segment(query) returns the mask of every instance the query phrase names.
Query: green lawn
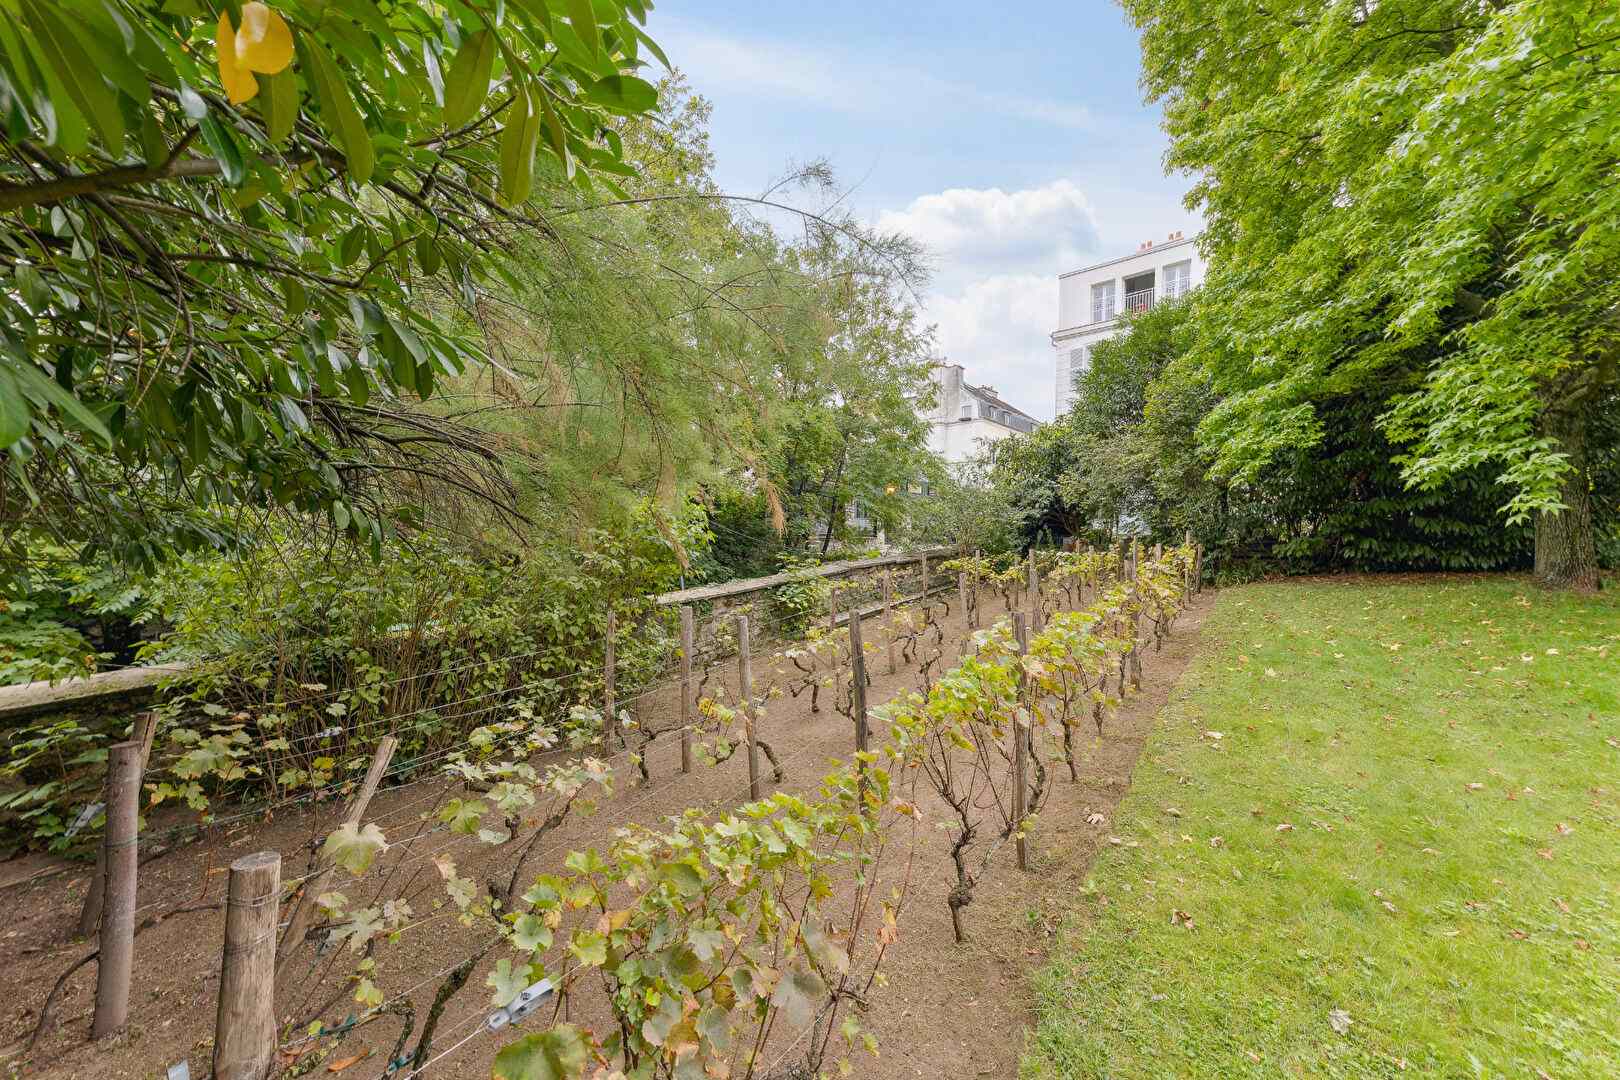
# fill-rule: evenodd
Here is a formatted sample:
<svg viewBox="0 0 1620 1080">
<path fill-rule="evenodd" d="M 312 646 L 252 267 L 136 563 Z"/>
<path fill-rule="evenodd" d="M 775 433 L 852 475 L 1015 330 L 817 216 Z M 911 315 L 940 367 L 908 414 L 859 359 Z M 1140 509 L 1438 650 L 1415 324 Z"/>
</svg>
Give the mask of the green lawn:
<svg viewBox="0 0 1620 1080">
<path fill-rule="evenodd" d="M 1040 1016 L 1026 1048 L 1023 1077 L 1620 1077 L 1620 595 L 1580 598 L 1544 593 L 1522 578 L 1436 579 L 1268 584 L 1224 591 L 1205 629 L 1206 647 L 1150 739 L 1112 832 L 1121 842 L 1104 850 L 1051 963 L 1035 977 Z"/>
</svg>

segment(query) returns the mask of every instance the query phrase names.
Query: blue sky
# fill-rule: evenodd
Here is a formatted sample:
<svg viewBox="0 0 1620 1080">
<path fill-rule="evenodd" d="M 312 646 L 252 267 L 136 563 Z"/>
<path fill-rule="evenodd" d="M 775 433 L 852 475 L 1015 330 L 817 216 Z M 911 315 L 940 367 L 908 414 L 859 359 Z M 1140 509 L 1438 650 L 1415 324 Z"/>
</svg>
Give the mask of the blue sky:
<svg viewBox="0 0 1620 1080">
<path fill-rule="evenodd" d="M 926 299 L 926 319 L 938 326 L 937 349 L 1040 419 L 1053 413 L 1053 364 L 1046 336 L 1056 325 L 1056 274 L 1198 225 L 1181 203 L 1188 179 L 1164 176 L 1158 110 L 1141 102 L 1137 37 L 1116 5 L 1098 0 L 906 3 L 832 0 L 816 4 L 747 4 L 667 0 L 649 19 L 649 29 L 696 90 L 715 104 L 712 132 L 719 181 L 728 191 L 756 195 L 796 162 L 826 157 L 852 191 L 847 204 L 872 223 L 909 232 L 929 246 L 937 270 Z"/>
</svg>

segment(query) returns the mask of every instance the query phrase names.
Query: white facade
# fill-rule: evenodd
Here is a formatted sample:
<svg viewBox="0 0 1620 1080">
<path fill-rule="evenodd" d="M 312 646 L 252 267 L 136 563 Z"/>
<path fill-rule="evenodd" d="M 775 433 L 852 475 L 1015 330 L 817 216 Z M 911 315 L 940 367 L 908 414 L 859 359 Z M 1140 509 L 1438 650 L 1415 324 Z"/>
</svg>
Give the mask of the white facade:
<svg viewBox="0 0 1620 1080">
<path fill-rule="evenodd" d="M 1000 398 L 993 387 L 972 385 L 965 382 L 962 365 L 942 363 L 935 365 L 932 372 L 936 390 L 936 405 L 930 418 L 929 449 L 953 466 L 979 455 L 987 445 L 1013 434 L 1032 432 L 1039 423 L 1026 413 Z"/>
<path fill-rule="evenodd" d="M 1056 352 L 1055 402 L 1057 416 L 1066 412 L 1073 398 L 1072 378 L 1088 366 L 1092 346 L 1117 334 L 1120 314 L 1145 310 L 1159 300 L 1183 295 L 1203 282 L 1205 269 L 1193 239 L 1185 238 L 1179 232 L 1170 234 L 1167 243 L 1145 242 L 1136 253 L 1063 274 L 1059 278 L 1058 328 L 1050 336 Z"/>
</svg>

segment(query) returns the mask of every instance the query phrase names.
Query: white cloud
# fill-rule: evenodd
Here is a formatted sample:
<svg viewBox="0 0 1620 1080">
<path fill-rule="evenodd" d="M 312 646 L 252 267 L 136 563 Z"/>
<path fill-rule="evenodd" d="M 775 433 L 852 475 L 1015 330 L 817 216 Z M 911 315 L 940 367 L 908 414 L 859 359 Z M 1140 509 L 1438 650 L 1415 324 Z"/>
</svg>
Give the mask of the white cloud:
<svg viewBox="0 0 1620 1080">
<path fill-rule="evenodd" d="M 1038 188 L 1007 192 L 1000 189 L 952 189 L 915 198 L 904 210 L 883 212 L 875 223 L 880 230 L 905 233 L 925 244 L 941 271 L 941 284 L 948 289 L 953 282 L 981 278 L 988 274 L 1039 271 L 1055 274 L 1074 267 L 1099 249 L 1098 230 L 1091 202 L 1079 187 L 1065 178 Z"/>
<path fill-rule="evenodd" d="M 700 92 L 728 90 L 767 95 L 842 111 L 883 116 L 889 123 L 909 115 L 936 117 L 942 113 L 965 110 L 1015 117 L 1073 131 L 1094 128 L 1095 112 L 1083 105 L 977 88 L 961 74 L 949 80 L 924 69 L 897 65 L 884 55 L 859 56 L 846 49 L 820 49 L 762 38 L 746 38 L 666 19 L 659 26 L 659 41 L 684 70 L 701 73 Z"/>
<path fill-rule="evenodd" d="M 1052 418 L 1055 392 L 1054 354 L 1047 336 L 1056 324 L 1057 285 L 1054 274 L 1000 274 L 978 280 L 955 292 L 933 296 L 925 306 L 925 318 L 936 325 L 940 355 L 964 366 L 968 382 L 994 386 L 1005 400 L 1042 420 Z"/>
</svg>

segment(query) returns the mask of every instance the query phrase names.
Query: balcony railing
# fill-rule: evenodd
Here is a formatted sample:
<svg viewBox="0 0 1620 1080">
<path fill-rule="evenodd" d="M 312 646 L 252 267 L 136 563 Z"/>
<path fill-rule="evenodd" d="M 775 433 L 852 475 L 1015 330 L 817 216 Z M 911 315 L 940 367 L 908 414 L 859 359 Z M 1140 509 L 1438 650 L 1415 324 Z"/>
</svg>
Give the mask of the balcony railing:
<svg viewBox="0 0 1620 1080">
<path fill-rule="evenodd" d="M 1152 287 L 1142 290 L 1126 293 L 1124 297 L 1124 311 L 1135 313 L 1146 311 L 1153 306 L 1155 291 Z"/>
</svg>

